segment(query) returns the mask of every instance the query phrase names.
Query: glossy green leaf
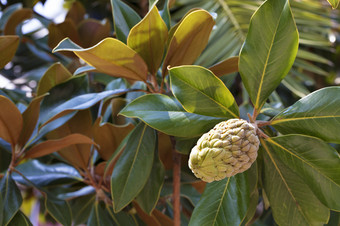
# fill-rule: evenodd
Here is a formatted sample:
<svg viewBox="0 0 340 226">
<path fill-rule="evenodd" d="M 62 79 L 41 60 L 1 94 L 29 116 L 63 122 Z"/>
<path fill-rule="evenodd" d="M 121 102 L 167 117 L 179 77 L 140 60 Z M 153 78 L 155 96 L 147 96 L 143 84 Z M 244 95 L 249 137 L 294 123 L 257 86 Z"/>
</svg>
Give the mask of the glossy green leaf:
<svg viewBox="0 0 340 226">
<path fill-rule="evenodd" d="M 24 175 L 26 179 L 22 178 L 19 174 L 13 172 L 13 179 L 18 182 L 22 184 L 27 184 L 26 178 L 32 182 L 36 185 L 40 187 L 73 183 L 71 182 L 83 181 L 80 175 L 76 169 L 64 163 L 46 164 L 42 163 L 37 160 L 31 160 L 33 161 L 28 161 L 16 167 L 16 169 Z"/>
<path fill-rule="evenodd" d="M 215 23 L 211 15 L 207 11 L 203 10 L 195 10 L 187 15 L 181 22 L 175 31 L 171 38 L 163 65 L 162 72 L 164 77 L 168 66 L 172 67 L 182 65 L 189 65 L 194 63 L 194 62 L 204 49 L 207 43 L 212 29 Z"/>
<path fill-rule="evenodd" d="M 9 226 L 32 226 L 32 224 L 29 219 L 23 212 L 20 211 L 19 210 L 8 225 Z"/>
<path fill-rule="evenodd" d="M 273 149 L 262 142 L 264 162 L 264 179 L 263 177 L 264 188 L 272 209 L 274 218 L 277 224 L 282 225 L 322 225 L 328 221 L 329 215 L 329 209 L 322 204 L 313 193 L 311 189 L 303 180 L 271 153 Z"/>
<path fill-rule="evenodd" d="M 0 137 L 11 144 L 13 148 L 17 144 L 21 131 L 23 127 L 23 119 L 21 113 L 13 102 L 7 98 L 1 95 L 0 96 L 0 105 L 1 109 L 7 109 L 5 110 L 1 110 L 0 113 Z"/>
<path fill-rule="evenodd" d="M 260 109 L 263 105 L 268 97 L 286 75 L 290 69 L 297 53 L 298 45 L 298 32 L 292 14 L 288 0 L 268 0 L 256 11 L 251 20 L 247 37 L 240 54 L 239 63 L 239 70 L 244 84 L 256 109 Z"/>
<path fill-rule="evenodd" d="M 185 112 L 174 100 L 167 96 L 159 94 L 149 94 L 138 98 L 125 107 L 119 114 L 129 117 L 138 118 L 142 120 L 147 124 L 155 129 L 170 135 L 181 137 L 193 137 L 198 136 L 210 129 L 219 122 L 227 119 L 225 118 L 219 118 L 199 115 L 191 113 Z"/>
<path fill-rule="evenodd" d="M 69 113 L 73 111 L 75 111 L 87 109 L 91 107 L 103 99 L 112 96 L 116 95 L 120 95 L 126 92 L 126 90 L 118 89 L 119 90 L 106 91 L 99 93 L 89 93 L 77 96 L 61 104 L 55 108 L 46 113 L 42 119 L 41 117 L 41 121 L 45 124 Z"/>
<path fill-rule="evenodd" d="M 163 165 L 160 159 L 159 159 L 157 147 L 154 153 L 154 160 L 151 171 L 150 175 L 147 182 L 141 191 L 136 198 L 136 200 L 141 208 L 142 208 L 144 212 L 148 213 L 150 215 L 153 210 L 158 202 L 160 195 L 161 190 L 164 182 L 165 170 Z"/>
<path fill-rule="evenodd" d="M 72 77 L 72 74 L 60 63 L 55 63 L 47 69 L 43 76 L 39 81 L 37 88 L 37 95 L 39 96 L 46 93 L 47 92 L 52 88 L 61 83 L 67 80 Z"/>
<path fill-rule="evenodd" d="M 232 177 L 223 179 L 223 180 L 207 184 L 204 192 L 199 202 L 195 208 L 190 220 L 189 226 L 202 225 L 217 225 L 221 226 L 230 225 L 239 225 L 242 221 L 247 211 L 249 203 L 249 191 L 247 177 L 247 173 L 243 173 Z"/>
<path fill-rule="evenodd" d="M 7 63 L 11 61 L 15 54 L 18 46 L 19 44 L 19 38 L 20 37 L 12 35 L 14 36 L 0 36 L 0 53 L 1 51 L 0 58 L 0 69 L 2 69 Z"/>
<path fill-rule="evenodd" d="M 10 174 L 6 173 L 4 177 L 0 180 L 0 193 L 1 197 L 0 202 L 2 212 L 0 212 L 0 215 L 2 215 L 2 222 L 0 222 L 1 225 L 7 225 L 12 219 L 16 214 L 18 212 L 23 200 L 20 191 L 15 183 L 15 182 Z"/>
<path fill-rule="evenodd" d="M 233 96 L 223 82 L 214 75 L 211 71 L 199 66 L 180 66 L 169 69 L 171 89 L 174 95 L 181 103 L 186 111 L 193 113 L 210 116 L 232 118 L 239 118 L 239 112 L 237 104 Z"/>
<path fill-rule="evenodd" d="M 24 146 L 31 136 L 33 132 L 36 127 L 38 121 L 40 108 L 40 104 L 45 95 L 44 95 L 36 97 L 32 100 L 22 115 L 23 119 L 23 128 L 20 135 L 18 142 L 18 146 L 22 147 Z"/>
<path fill-rule="evenodd" d="M 138 53 L 144 60 L 148 66 L 149 71 L 153 74 L 157 72 L 162 61 L 163 56 L 165 47 L 165 44 L 167 40 L 168 32 L 166 25 L 160 15 L 156 6 L 154 6 L 143 19 L 143 20 L 133 27 L 130 32 L 127 41 L 127 45 Z"/>
<path fill-rule="evenodd" d="M 338 7 L 340 1 L 338 0 L 327 0 L 332 7 L 334 9 Z"/>
<path fill-rule="evenodd" d="M 288 134 L 292 133 L 297 134 L 304 134 L 318 137 L 329 142 L 340 143 L 340 135 L 339 131 L 340 123 L 340 87 L 328 87 L 316 91 L 301 99 L 291 106 L 283 111 L 273 118 L 272 123 L 275 129 L 284 134 Z"/>
<path fill-rule="evenodd" d="M 45 97 L 41 103 L 39 117 L 39 126 L 47 121 L 50 113 L 54 109 L 73 98 L 88 93 L 88 80 L 86 75 L 73 76 L 67 80 L 55 86 L 48 91 L 49 95 L 45 96 Z"/>
<path fill-rule="evenodd" d="M 296 176 L 300 176 L 301 178 L 309 187 L 323 204 L 331 209 L 339 211 L 340 209 L 340 161 L 339 155 L 336 150 L 326 143 L 319 139 L 313 137 L 302 135 L 286 135 L 284 136 L 277 137 L 270 139 L 266 139 L 266 145 L 272 154 L 276 156 L 296 174 Z"/>
<path fill-rule="evenodd" d="M 72 214 L 71 209 L 68 203 L 68 202 L 65 201 L 60 199 L 55 198 L 52 196 L 48 194 L 46 195 L 45 196 L 45 207 L 50 215 L 57 221 L 63 225 L 66 226 L 71 226 L 72 224 Z"/>
<path fill-rule="evenodd" d="M 113 220 L 115 219 L 111 217 L 108 210 L 109 207 L 106 206 L 105 203 L 98 201 L 96 201 L 93 206 L 89 216 L 87 224 L 90 226 L 94 226 L 111 225 L 117 225 L 118 222 L 116 221 Z"/>
<path fill-rule="evenodd" d="M 114 24 L 114 28 L 117 38 L 123 42 L 126 43 L 127 38 L 130 31 L 132 27 L 136 25 L 141 19 L 139 15 L 132 9 L 122 1 L 120 0 L 111 0 L 111 4 L 113 13 Z"/>
<path fill-rule="evenodd" d="M 83 196 L 70 200 L 70 202 L 69 203 L 72 211 L 72 215 L 74 224 L 77 225 L 86 223 L 90 215 L 92 209 L 95 204 L 96 197 L 94 197 L 96 196 L 92 194 L 90 195 Z"/>
<path fill-rule="evenodd" d="M 116 77 L 121 77 L 134 80 L 146 81 L 147 73 L 147 66 L 142 57 L 141 57 L 133 50 L 120 41 L 116 39 L 110 38 L 106 38 L 94 46 L 89 48 L 84 49 L 74 44 L 71 40 L 66 38 L 62 41 L 52 50 L 56 52 L 61 51 L 71 51 L 75 53 L 78 57 L 82 59 L 91 66 L 95 67 L 98 71 Z"/>
<path fill-rule="evenodd" d="M 129 138 L 122 156 L 118 159 L 111 177 L 111 191 L 114 209 L 115 212 L 118 212 L 131 202 L 136 197 L 146 184 L 152 168 L 156 143 L 156 134 L 154 130 L 143 123 L 140 123 L 134 130 Z"/>
<path fill-rule="evenodd" d="M 50 140 L 44 141 L 34 146 L 28 150 L 25 154 L 25 158 L 36 158 L 50 154 L 68 146 L 76 144 L 89 144 L 96 145 L 96 144 L 93 140 L 88 137 L 81 134 L 71 134 L 60 139 L 54 140 Z"/>
</svg>

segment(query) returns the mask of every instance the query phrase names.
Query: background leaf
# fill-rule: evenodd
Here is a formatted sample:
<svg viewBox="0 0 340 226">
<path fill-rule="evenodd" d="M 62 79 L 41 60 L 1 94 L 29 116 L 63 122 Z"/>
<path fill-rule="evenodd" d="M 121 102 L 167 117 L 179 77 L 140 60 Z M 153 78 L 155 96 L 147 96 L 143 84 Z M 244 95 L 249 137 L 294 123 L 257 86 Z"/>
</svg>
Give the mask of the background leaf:
<svg viewBox="0 0 340 226">
<path fill-rule="evenodd" d="M 118 39 L 123 42 L 126 43 L 127 38 L 130 31 L 132 27 L 138 23 L 141 19 L 139 15 L 132 9 L 122 1 L 120 0 L 111 0 L 112 11 L 113 15 L 114 23 L 114 29 L 116 33 Z"/>
<path fill-rule="evenodd" d="M 68 226 L 72 225 L 72 213 L 69 205 L 66 201 L 59 199 L 57 199 L 52 196 L 48 194 L 45 194 L 45 207 L 50 215 L 57 221 L 63 225 Z"/>
<path fill-rule="evenodd" d="M 275 221 L 281 225 L 290 225 L 295 224 L 299 225 L 324 224 L 328 221 L 329 215 L 329 209 L 324 206 L 317 198 L 307 184 L 297 175 L 278 159 L 278 158 L 271 154 L 272 149 L 262 142 L 264 162 L 264 176 L 263 180 L 265 192 L 268 197 Z"/>
<path fill-rule="evenodd" d="M 340 135 L 339 131 L 340 123 L 340 87 L 328 87 L 316 91 L 301 99 L 291 106 L 274 117 L 271 124 L 280 132 L 284 134 L 296 133 L 309 135 L 317 137 L 329 142 L 340 143 Z"/>
<path fill-rule="evenodd" d="M 221 77 L 221 76 L 235 72 L 238 72 L 238 65 L 239 57 L 235 56 L 237 57 L 231 57 L 216 64 L 210 67 L 209 70 L 213 72 L 217 77 Z"/>
<path fill-rule="evenodd" d="M 226 119 L 199 115 L 185 112 L 174 100 L 167 96 L 159 94 L 149 94 L 136 99 L 124 108 L 119 114 L 129 117 L 135 117 L 140 119 L 155 129 L 167 134 L 180 137 L 193 137 L 201 135 L 219 122 L 220 122 Z"/>
<path fill-rule="evenodd" d="M 326 0 L 330 3 L 328 4 L 331 4 L 333 9 L 337 8 L 339 4 L 340 1 L 338 0 Z"/>
<path fill-rule="evenodd" d="M 138 53 L 144 60 L 148 66 L 149 71 L 153 74 L 157 72 L 162 61 L 163 56 L 165 47 L 165 44 L 167 40 L 168 32 L 166 25 L 160 15 L 158 11 L 156 6 L 154 6 L 143 19 L 135 26 L 131 30 L 128 37 L 127 41 L 127 45 Z"/>
<path fill-rule="evenodd" d="M 247 211 L 249 202 L 249 190 L 247 178 L 247 172 L 232 177 L 210 183 L 208 183 L 202 196 L 199 202 L 195 208 L 193 213 L 191 217 L 189 225 L 239 225 L 242 221 Z"/>
<path fill-rule="evenodd" d="M 151 172 L 156 142 L 156 135 L 154 130 L 141 122 L 134 130 L 129 138 L 128 142 L 122 155 L 116 163 L 111 179 L 111 191 L 114 209 L 115 212 L 118 212 L 127 205 L 135 198 L 145 185 Z"/>
<path fill-rule="evenodd" d="M 7 63 L 11 61 L 11 60 L 14 56 L 16 52 L 17 48 L 19 44 L 19 37 L 17 36 L 0 36 L 0 53 L 1 51 L 0 60 L 0 69 L 2 69 Z"/>
<path fill-rule="evenodd" d="M 188 65 L 193 64 L 196 59 L 201 53 L 206 46 L 209 38 L 210 33 L 215 23 L 211 15 L 207 11 L 203 10 L 195 10 L 187 15 L 181 22 L 173 35 L 169 44 L 165 59 L 164 59 L 162 71 L 162 75 L 165 76 L 165 73 L 168 66 L 172 67 L 182 65 Z"/>
<path fill-rule="evenodd" d="M 27 216 L 25 216 L 25 214 L 19 210 L 10 222 L 9 222 L 8 226 L 19 226 L 17 225 L 24 226 L 32 226 L 32 224 Z"/>
<path fill-rule="evenodd" d="M 19 9 L 12 13 L 10 17 L 8 19 L 5 25 L 3 33 L 5 34 L 3 35 L 15 35 L 16 33 L 16 27 L 25 20 L 31 18 L 33 13 L 32 9 L 24 8 L 23 9 Z"/>
<path fill-rule="evenodd" d="M 211 71 L 199 66 L 182 66 L 178 67 L 174 67 L 169 70 L 171 89 L 174 95 L 188 112 L 210 116 L 232 118 L 238 118 L 239 116 L 238 106 L 233 96 L 221 80 L 216 77 Z"/>
<path fill-rule="evenodd" d="M 296 56 L 298 47 L 298 32 L 290 8 L 288 0 L 267 0 L 256 12 L 253 16 L 250 23 L 247 37 L 240 54 L 239 63 L 239 70 L 243 82 L 256 109 L 260 109 L 263 105 L 270 94 L 280 83 L 282 79 L 286 76 L 292 65 Z"/>
<path fill-rule="evenodd" d="M 340 160 L 339 155 L 336 150 L 326 143 L 319 139 L 312 137 L 301 135 L 286 135 L 268 139 L 266 139 L 265 147 L 266 145 L 271 153 L 276 156 L 296 174 L 300 176 L 301 178 L 309 187 L 323 204 L 331 209 L 339 211 L 340 209 L 340 198 L 338 194 L 340 194 L 340 174 L 338 173 L 340 170 Z"/>
<path fill-rule="evenodd" d="M 13 149 L 18 140 L 23 126 L 23 119 L 21 113 L 12 101 L 1 95 L 0 96 L 0 105 L 2 109 L 7 109 L 5 110 L 0 111 L 0 137 L 11 144 Z"/>
<path fill-rule="evenodd" d="M 90 65 L 94 67 L 99 71 L 110 75 L 116 77 L 121 77 L 134 80 L 146 81 L 147 71 L 147 66 L 143 59 L 133 50 L 120 41 L 116 39 L 110 38 L 106 38 L 91 48 L 83 49 L 75 44 L 69 39 L 65 39 L 58 44 L 54 49 L 55 52 L 62 51 L 72 51 L 80 58 Z M 115 52 L 120 54 L 111 54 Z"/>
</svg>

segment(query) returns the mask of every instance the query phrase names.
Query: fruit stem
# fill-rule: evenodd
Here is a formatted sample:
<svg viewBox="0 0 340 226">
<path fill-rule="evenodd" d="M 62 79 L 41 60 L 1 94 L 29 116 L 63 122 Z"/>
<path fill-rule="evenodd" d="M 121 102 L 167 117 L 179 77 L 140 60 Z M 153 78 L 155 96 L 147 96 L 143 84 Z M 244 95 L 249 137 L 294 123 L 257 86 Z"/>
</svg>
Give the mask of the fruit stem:
<svg viewBox="0 0 340 226">
<path fill-rule="evenodd" d="M 171 136 L 171 138 L 170 136 L 172 146 L 173 162 L 173 201 L 174 221 L 174 226 L 180 226 L 181 223 L 180 218 L 180 211 L 181 207 L 180 200 L 180 187 L 181 173 L 180 175 L 181 169 L 181 154 L 177 152 L 175 147 L 176 143 L 175 138 Z"/>
</svg>

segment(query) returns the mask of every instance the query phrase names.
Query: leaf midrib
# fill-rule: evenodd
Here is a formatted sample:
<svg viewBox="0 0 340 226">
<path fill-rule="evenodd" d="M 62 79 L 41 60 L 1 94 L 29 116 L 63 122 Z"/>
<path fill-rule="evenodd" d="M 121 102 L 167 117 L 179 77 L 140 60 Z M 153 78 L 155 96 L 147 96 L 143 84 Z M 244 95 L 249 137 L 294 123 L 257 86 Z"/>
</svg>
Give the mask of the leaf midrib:
<svg viewBox="0 0 340 226">
<path fill-rule="evenodd" d="M 307 165 L 311 168 L 317 172 L 324 178 L 328 180 L 334 184 L 338 187 L 340 187 L 337 183 L 326 175 L 325 175 L 322 173 L 316 168 L 306 160 L 303 158 L 302 158 L 289 150 L 278 143 L 271 139 L 267 139 L 268 141 L 269 142 L 285 151 L 292 156 L 296 158 Z"/>
<path fill-rule="evenodd" d="M 259 109 L 263 106 L 259 106 L 259 102 L 260 96 L 261 93 L 264 80 L 264 77 L 267 69 L 268 63 L 271 53 L 272 48 L 274 43 L 275 38 L 276 38 L 278 27 L 280 23 L 283 12 L 285 7 L 287 3 L 288 2 L 286 2 L 283 7 L 279 17 L 279 19 L 277 23 L 276 27 L 273 34 L 273 39 L 272 37 L 271 43 L 269 48 L 268 53 L 265 64 L 264 63 L 264 68 L 262 73 L 258 91 L 257 96 L 255 103 L 255 108 L 257 109 Z"/>
<path fill-rule="evenodd" d="M 331 116 L 314 116 L 304 117 L 292 118 L 288 118 L 282 119 L 272 120 L 271 125 L 273 125 L 277 124 L 291 121 L 306 120 L 322 119 L 333 118 L 340 118 L 340 115 L 335 115 Z"/>
<path fill-rule="evenodd" d="M 216 213 L 212 223 L 212 225 L 215 225 L 217 218 L 219 212 L 222 205 L 223 200 L 230 182 L 230 177 L 229 177 L 226 184 L 224 189 L 223 194 L 221 197 Z"/>
<path fill-rule="evenodd" d="M 268 149 L 268 148 L 265 143 L 261 140 L 262 141 L 261 143 L 263 146 L 273 164 L 275 168 L 279 174 L 284 184 L 292 198 L 297 205 L 297 207 L 299 211 L 303 217 L 306 221 L 307 222 L 309 222 L 307 217 L 305 215 L 299 203 L 296 199 L 289 186 L 276 163 L 273 157 Z"/>
</svg>

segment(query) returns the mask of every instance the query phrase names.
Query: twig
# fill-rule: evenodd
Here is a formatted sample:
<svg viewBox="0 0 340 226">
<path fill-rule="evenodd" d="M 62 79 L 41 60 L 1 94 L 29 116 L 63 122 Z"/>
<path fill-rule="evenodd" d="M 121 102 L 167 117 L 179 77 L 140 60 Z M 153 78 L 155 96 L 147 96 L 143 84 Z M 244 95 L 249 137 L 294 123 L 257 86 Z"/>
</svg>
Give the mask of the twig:
<svg viewBox="0 0 340 226">
<path fill-rule="evenodd" d="M 180 226 L 181 223 L 180 218 L 180 211 L 181 207 L 180 200 L 180 190 L 181 170 L 181 154 L 176 151 L 175 147 L 176 143 L 175 139 L 172 136 L 170 137 L 172 145 L 173 163 L 174 163 L 173 168 L 173 201 L 174 221 L 174 226 Z"/>
</svg>

